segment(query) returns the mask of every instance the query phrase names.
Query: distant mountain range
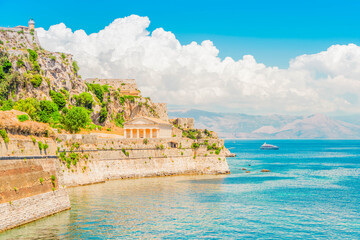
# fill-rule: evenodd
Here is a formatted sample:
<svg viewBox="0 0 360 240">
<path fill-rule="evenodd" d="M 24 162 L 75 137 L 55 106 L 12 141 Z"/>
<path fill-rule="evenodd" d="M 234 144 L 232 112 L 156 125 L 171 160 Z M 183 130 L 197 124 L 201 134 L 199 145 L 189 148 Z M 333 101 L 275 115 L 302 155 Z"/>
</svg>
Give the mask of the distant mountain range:
<svg viewBox="0 0 360 240">
<path fill-rule="evenodd" d="M 182 117 L 191 117 L 195 119 L 195 127 L 209 129 L 217 132 L 220 137 L 225 138 L 256 139 L 360 139 L 360 125 L 338 120 L 340 117 L 334 119 L 322 114 L 316 114 L 308 116 L 270 115 L 251 115 L 235 113 L 217 113 L 193 109 L 189 110 L 169 110 L 169 118 Z M 354 117 L 356 123 L 358 118 Z M 342 119 L 346 119 L 344 116 Z"/>
</svg>

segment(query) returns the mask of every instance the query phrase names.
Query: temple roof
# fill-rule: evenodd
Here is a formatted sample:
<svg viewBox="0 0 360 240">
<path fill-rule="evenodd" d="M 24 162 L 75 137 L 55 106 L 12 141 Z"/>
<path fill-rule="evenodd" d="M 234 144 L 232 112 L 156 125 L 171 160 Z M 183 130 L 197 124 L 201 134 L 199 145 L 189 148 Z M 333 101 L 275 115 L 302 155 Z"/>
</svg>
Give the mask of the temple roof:
<svg viewBox="0 0 360 240">
<path fill-rule="evenodd" d="M 168 125 L 172 125 L 169 122 L 156 118 L 147 117 L 143 116 L 139 117 L 136 117 L 131 120 L 127 121 L 124 125 L 136 125 L 157 124 Z"/>
</svg>

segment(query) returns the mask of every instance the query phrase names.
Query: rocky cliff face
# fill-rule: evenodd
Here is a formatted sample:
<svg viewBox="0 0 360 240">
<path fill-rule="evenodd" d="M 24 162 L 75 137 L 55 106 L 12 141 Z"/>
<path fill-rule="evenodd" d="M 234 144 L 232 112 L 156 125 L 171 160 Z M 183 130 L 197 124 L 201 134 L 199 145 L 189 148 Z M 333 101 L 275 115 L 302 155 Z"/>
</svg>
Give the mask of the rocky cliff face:
<svg viewBox="0 0 360 240">
<path fill-rule="evenodd" d="M 46 98 L 50 100 L 49 90 L 59 91 L 63 89 L 67 90 L 71 95 L 74 94 L 85 91 L 86 86 L 74 70 L 72 56 L 67 54 L 50 52 L 43 49 L 36 40 L 36 33 L 4 31 L 0 31 L 0 50 L 2 58 L 7 58 L 11 62 L 12 68 L 11 72 L 15 81 L 10 97 L 16 100 L 24 98 L 33 97 L 40 99 Z M 40 85 L 36 87 L 31 83 L 32 78 L 39 74 L 42 78 Z M 37 55 L 36 59 L 31 59 L 30 53 L 28 49 L 33 50 Z"/>
</svg>

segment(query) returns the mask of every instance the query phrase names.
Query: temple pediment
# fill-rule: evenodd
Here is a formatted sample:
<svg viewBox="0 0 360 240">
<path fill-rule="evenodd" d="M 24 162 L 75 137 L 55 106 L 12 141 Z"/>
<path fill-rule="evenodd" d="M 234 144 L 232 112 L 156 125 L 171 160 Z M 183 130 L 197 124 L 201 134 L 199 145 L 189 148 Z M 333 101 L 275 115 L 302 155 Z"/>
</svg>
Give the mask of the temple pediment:
<svg viewBox="0 0 360 240">
<path fill-rule="evenodd" d="M 160 119 L 147 117 L 137 117 L 125 123 L 124 125 L 130 126 L 139 125 L 159 125 L 157 124 L 166 125 L 171 125 L 171 124 L 167 122 Z"/>
<path fill-rule="evenodd" d="M 143 118 L 137 118 L 139 119 L 134 119 L 126 123 L 128 125 L 150 125 L 157 124 L 156 122 Z"/>
</svg>

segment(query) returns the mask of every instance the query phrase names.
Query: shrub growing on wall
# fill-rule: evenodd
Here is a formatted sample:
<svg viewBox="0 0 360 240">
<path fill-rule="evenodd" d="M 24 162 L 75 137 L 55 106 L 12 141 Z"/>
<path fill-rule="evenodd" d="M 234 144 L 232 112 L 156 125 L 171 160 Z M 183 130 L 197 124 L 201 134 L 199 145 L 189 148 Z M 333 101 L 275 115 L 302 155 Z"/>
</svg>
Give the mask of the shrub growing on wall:
<svg viewBox="0 0 360 240">
<path fill-rule="evenodd" d="M 6 144 L 7 142 L 8 144 L 9 140 L 7 133 L 5 129 L 0 129 L 0 135 L 3 139 Z"/>
<path fill-rule="evenodd" d="M 192 149 L 196 149 L 200 147 L 201 146 L 197 143 L 193 143 L 191 146 Z"/>
</svg>

